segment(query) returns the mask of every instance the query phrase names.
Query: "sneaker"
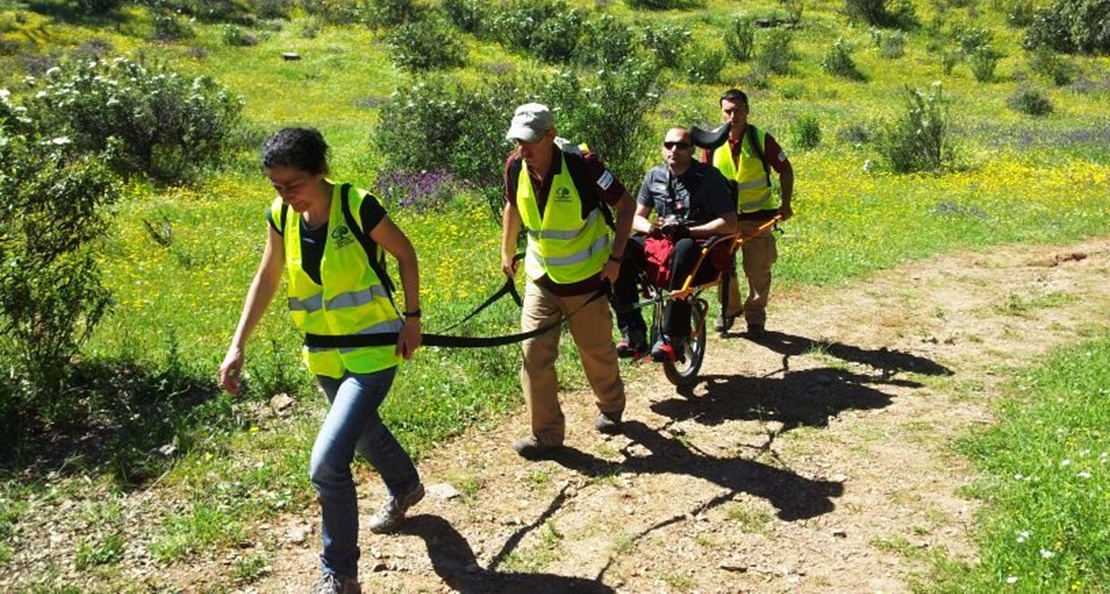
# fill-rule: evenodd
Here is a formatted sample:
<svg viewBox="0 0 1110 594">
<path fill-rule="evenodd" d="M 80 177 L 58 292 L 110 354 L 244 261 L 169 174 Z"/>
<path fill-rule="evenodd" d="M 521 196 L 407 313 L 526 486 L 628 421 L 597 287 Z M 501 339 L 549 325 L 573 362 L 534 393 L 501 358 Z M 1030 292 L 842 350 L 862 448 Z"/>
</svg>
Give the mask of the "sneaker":
<svg viewBox="0 0 1110 594">
<path fill-rule="evenodd" d="M 715 326 L 716 333 L 724 334 L 730 331 L 737 316 L 735 315 L 729 315 L 721 314 L 717 319 Z"/>
<path fill-rule="evenodd" d="M 333 574 L 326 574 L 313 586 L 312 594 L 361 594 L 361 588 L 357 578 L 346 578 L 338 577 Z"/>
<path fill-rule="evenodd" d="M 677 361 L 684 360 L 685 354 L 684 350 L 685 346 L 685 340 L 680 338 L 674 338 L 663 336 L 653 346 L 651 352 L 652 359 L 657 362 L 667 362 L 674 363 Z"/>
<path fill-rule="evenodd" d="M 611 413 L 599 412 L 595 422 L 595 429 L 602 434 L 611 435 L 620 434 L 622 427 L 622 412 Z"/>
<path fill-rule="evenodd" d="M 406 511 L 419 502 L 425 496 L 425 489 L 421 482 L 407 494 L 399 498 L 392 496 L 388 497 L 377 512 L 370 519 L 368 528 L 371 532 L 379 534 L 391 532 L 399 526 L 405 518 Z"/>
<path fill-rule="evenodd" d="M 647 351 L 646 339 L 643 332 L 632 331 L 627 334 L 623 335 L 620 341 L 616 344 L 616 350 L 619 358 L 633 358 L 643 356 Z"/>
<path fill-rule="evenodd" d="M 755 339 L 759 339 L 764 337 L 766 333 L 764 324 L 756 324 L 748 323 L 747 330 L 746 334 L 748 338 Z"/>
<path fill-rule="evenodd" d="M 542 444 L 533 434 L 516 440 L 512 447 L 520 456 L 528 460 L 536 460 L 543 459 L 549 456 L 561 446 L 555 445 Z"/>
</svg>

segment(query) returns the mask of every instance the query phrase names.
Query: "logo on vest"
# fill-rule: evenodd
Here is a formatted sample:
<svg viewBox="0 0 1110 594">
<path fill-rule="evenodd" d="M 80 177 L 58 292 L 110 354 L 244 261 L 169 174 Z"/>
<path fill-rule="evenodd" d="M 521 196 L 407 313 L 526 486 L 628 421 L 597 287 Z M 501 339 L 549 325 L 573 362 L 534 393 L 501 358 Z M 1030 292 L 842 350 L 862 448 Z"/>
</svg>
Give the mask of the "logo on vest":
<svg viewBox="0 0 1110 594">
<path fill-rule="evenodd" d="M 562 187 L 558 187 L 555 192 L 555 202 L 569 202 L 571 201 L 569 188 Z"/>
<path fill-rule="evenodd" d="M 345 247 L 354 241 L 354 237 L 349 228 L 344 225 L 339 225 L 331 231 L 330 235 L 335 242 L 335 246 L 337 249 Z"/>
</svg>

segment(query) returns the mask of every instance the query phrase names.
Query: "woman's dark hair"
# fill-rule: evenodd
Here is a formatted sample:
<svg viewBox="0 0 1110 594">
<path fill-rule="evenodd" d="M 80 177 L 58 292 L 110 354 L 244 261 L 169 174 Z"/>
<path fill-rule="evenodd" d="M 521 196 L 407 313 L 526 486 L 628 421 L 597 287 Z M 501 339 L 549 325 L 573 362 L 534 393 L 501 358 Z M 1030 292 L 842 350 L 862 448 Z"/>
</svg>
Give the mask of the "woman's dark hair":
<svg viewBox="0 0 1110 594">
<path fill-rule="evenodd" d="M 328 146 L 320 132 L 316 129 L 291 127 L 279 130 L 264 142 L 261 150 L 263 167 L 268 168 L 279 166 L 293 167 L 315 175 L 327 172 L 327 158 Z"/>
<path fill-rule="evenodd" d="M 744 92 L 736 88 L 732 88 L 724 92 L 720 98 L 720 102 L 727 101 L 740 104 L 747 106 L 749 105 L 747 96 Z"/>
</svg>

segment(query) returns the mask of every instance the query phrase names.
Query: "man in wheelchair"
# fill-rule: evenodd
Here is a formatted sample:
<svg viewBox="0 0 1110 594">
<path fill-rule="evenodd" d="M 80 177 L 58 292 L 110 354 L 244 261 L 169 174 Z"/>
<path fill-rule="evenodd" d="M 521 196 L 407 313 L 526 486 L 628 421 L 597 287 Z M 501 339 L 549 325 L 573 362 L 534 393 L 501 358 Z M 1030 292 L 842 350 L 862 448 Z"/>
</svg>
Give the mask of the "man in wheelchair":
<svg viewBox="0 0 1110 594">
<path fill-rule="evenodd" d="M 658 287 L 671 290 L 680 289 L 688 276 L 694 274 L 693 285 L 711 281 L 730 263 L 730 242 L 720 242 L 721 250 L 714 249 L 697 270 L 693 270 L 699 259 L 701 246 L 707 238 L 735 233 L 737 222 L 735 203 L 726 179 L 716 168 L 693 159 L 694 144 L 687 128 L 675 127 L 665 133 L 662 149 L 664 164 L 654 167 L 646 174 L 639 191 L 633 226 L 634 235 L 627 244 L 622 265 L 613 292 L 613 302 L 622 336 L 617 346 L 618 355 L 622 357 L 642 356 L 648 352 L 646 325 L 640 310 L 633 307 L 638 300 L 638 281 L 641 276 Z M 690 321 L 691 305 L 685 298 L 667 301 L 664 314 L 663 333 L 651 348 L 650 354 L 654 361 L 674 361 L 683 350 L 686 338 L 691 334 Z M 656 218 L 648 220 L 654 210 Z"/>
</svg>

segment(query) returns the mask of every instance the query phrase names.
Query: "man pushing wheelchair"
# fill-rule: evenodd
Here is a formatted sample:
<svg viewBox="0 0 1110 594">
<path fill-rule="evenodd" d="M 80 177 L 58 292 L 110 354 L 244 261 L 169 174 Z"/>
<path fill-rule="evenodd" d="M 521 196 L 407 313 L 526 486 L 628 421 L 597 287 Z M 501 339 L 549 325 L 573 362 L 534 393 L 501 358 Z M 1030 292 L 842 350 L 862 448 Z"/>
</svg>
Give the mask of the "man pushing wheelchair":
<svg viewBox="0 0 1110 594">
<path fill-rule="evenodd" d="M 651 169 L 645 176 L 639 192 L 632 228 L 636 234 L 628 242 L 618 278 L 613 288 L 613 303 L 622 337 L 616 348 L 620 357 L 639 357 L 648 353 L 647 330 L 641 311 L 634 307 L 638 300 L 638 282 L 641 276 L 658 287 L 670 290 L 680 289 L 692 273 L 694 285 L 711 281 L 730 264 L 731 241 L 721 241 L 703 260 L 700 249 L 707 238 L 735 234 L 737 222 L 735 201 L 726 179 L 716 167 L 693 160 L 694 144 L 687 128 L 675 127 L 666 131 L 661 149 L 664 163 Z M 691 305 L 687 299 L 673 299 L 666 302 L 662 333 L 650 349 L 652 360 L 674 362 L 680 355 L 691 332 Z M 648 220 L 654 210 L 656 218 Z"/>
</svg>

